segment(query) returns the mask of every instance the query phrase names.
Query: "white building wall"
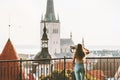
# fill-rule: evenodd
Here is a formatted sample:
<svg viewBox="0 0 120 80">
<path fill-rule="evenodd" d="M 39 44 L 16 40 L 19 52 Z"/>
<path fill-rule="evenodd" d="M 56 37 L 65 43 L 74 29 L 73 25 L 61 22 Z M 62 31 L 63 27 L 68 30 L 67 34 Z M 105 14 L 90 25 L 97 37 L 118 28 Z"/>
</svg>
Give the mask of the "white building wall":
<svg viewBox="0 0 120 80">
<path fill-rule="evenodd" d="M 48 42 L 48 48 L 49 52 L 51 55 L 52 57 L 54 54 L 55 53 L 60 53 L 60 23 L 59 22 L 57 23 L 58 22 L 52 23 L 54 22 L 47 22 L 49 23 L 46 22 L 47 33 L 49 41 Z M 44 24 L 42 21 L 40 28 L 40 40 L 42 38 L 43 32 Z"/>
<path fill-rule="evenodd" d="M 69 53 L 70 51 L 70 46 L 66 45 L 62 46 L 61 47 L 61 53 Z"/>
</svg>

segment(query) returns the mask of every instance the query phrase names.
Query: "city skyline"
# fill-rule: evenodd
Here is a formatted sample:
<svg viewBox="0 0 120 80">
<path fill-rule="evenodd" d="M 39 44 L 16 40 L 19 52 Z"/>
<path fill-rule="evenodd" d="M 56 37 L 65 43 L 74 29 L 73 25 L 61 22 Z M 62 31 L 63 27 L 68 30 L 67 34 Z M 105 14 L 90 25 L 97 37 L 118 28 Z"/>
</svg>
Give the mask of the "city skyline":
<svg viewBox="0 0 120 80">
<path fill-rule="evenodd" d="M 56 17 L 59 16 L 61 28 L 61 38 L 69 38 L 70 36 L 70 32 L 72 32 L 72 38 L 75 43 L 75 44 L 80 43 L 82 42 L 82 38 L 84 38 L 85 44 L 86 45 L 112 45 L 120 45 L 120 39 L 118 36 L 120 33 L 119 28 L 120 30 L 120 8 L 119 4 L 120 2 L 119 0 L 113 1 L 115 0 L 100 0 L 102 1 L 94 0 L 54 0 L 54 5 Z M 1 0 L 0 3 L 0 12 L 1 10 L 0 17 L 1 17 L 0 20 L 1 21 L 0 26 L 0 45 L 3 47 L 5 44 L 10 35 L 11 40 L 13 44 L 18 45 L 40 45 L 40 26 L 41 16 L 45 14 L 46 10 L 46 0 L 9 0 Z M 10 34 L 9 31 L 9 26 L 7 25 L 11 25 L 10 30 Z"/>
</svg>

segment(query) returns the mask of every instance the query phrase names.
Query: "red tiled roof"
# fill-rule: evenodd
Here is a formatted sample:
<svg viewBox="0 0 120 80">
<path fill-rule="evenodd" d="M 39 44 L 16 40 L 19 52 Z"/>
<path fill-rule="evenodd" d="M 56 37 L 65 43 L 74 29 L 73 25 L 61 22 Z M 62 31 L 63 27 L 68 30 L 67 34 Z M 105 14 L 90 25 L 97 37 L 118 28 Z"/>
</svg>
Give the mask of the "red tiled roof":
<svg viewBox="0 0 120 80">
<path fill-rule="evenodd" d="M 104 75 L 103 71 L 99 70 L 90 70 L 86 72 L 88 73 L 88 74 L 97 79 L 103 80 L 100 78 L 104 77 Z"/>
<path fill-rule="evenodd" d="M 9 38 L 0 56 L 0 60 L 18 60 L 19 59 L 17 54 L 10 40 Z"/>
<path fill-rule="evenodd" d="M 55 66 L 56 71 L 57 69 L 62 70 L 64 70 L 64 61 L 56 61 Z M 66 61 L 66 65 L 65 65 L 67 70 L 73 70 L 74 65 L 73 67 L 72 61 Z"/>
<path fill-rule="evenodd" d="M 0 71 L 1 69 L 0 73 L 1 75 L 0 80 L 9 80 L 7 79 L 12 80 L 18 80 L 20 77 L 20 63 L 18 62 L 7 62 L 3 61 L 5 62 L 0 62 Z M 0 60 L 19 60 L 19 58 L 10 40 L 9 38 L 1 54 L 0 55 Z M 22 73 L 23 77 L 23 80 L 24 80 L 24 69 Z"/>
</svg>

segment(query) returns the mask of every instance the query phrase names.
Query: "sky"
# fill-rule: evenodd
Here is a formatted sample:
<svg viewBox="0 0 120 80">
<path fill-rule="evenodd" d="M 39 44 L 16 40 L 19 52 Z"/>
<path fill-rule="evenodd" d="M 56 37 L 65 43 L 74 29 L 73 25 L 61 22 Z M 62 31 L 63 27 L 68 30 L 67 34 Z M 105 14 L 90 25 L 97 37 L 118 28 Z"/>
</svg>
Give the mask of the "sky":
<svg viewBox="0 0 120 80">
<path fill-rule="evenodd" d="M 82 38 L 84 38 L 85 44 L 86 45 L 100 45 L 104 46 L 105 45 L 110 46 L 115 45 L 119 46 L 120 44 L 120 36 L 119 38 L 120 30 L 119 32 L 120 28 L 120 0 L 54 0 L 54 6 L 56 17 L 59 16 L 60 22 L 61 31 L 60 34 L 61 38 L 70 38 L 70 32 L 72 32 L 72 38 L 75 44 L 80 43 L 82 42 Z M 47 0 L 0 0 L 0 48 L 4 48 L 3 47 L 10 36 L 10 38 L 11 40 L 14 45 L 40 45 L 40 24 L 41 16 L 45 14 L 46 10 L 46 8 Z M 9 28 L 8 24 L 12 26 Z"/>
</svg>

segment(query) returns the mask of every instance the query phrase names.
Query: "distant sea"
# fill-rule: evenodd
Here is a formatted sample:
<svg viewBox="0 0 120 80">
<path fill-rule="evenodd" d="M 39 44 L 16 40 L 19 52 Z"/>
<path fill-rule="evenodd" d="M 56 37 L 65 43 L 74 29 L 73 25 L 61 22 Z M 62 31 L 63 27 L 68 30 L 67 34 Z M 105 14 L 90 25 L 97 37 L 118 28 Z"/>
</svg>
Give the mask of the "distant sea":
<svg viewBox="0 0 120 80">
<path fill-rule="evenodd" d="M 17 53 L 21 53 L 30 54 L 36 54 L 41 51 L 41 47 L 38 45 L 15 45 L 14 47 Z M 107 45 L 104 46 L 100 45 L 102 46 L 98 45 L 92 46 L 89 45 L 84 47 L 88 48 L 86 49 L 93 50 L 120 50 L 120 46 L 114 46 L 116 45 L 112 46 L 105 46 Z M 2 51 L 2 50 L 1 49 L 1 51 Z"/>
<path fill-rule="evenodd" d="M 120 45 L 109 45 L 111 46 L 107 45 L 93 45 L 95 46 L 91 45 L 93 46 L 87 46 L 85 47 L 91 50 L 120 50 Z"/>
<path fill-rule="evenodd" d="M 16 47 L 16 51 L 19 53 L 32 54 L 36 54 L 41 51 L 41 47 L 37 45 L 17 45 Z"/>
</svg>

